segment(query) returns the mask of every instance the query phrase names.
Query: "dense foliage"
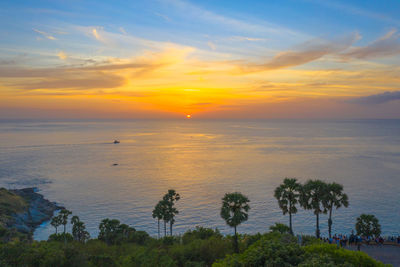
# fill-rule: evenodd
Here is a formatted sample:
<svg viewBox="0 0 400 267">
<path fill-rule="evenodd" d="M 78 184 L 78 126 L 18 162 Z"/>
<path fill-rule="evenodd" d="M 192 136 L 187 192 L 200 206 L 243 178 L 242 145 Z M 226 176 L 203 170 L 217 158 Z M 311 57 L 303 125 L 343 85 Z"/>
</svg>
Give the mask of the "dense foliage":
<svg viewBox="0 0 400 267">
<path fill-rule="evenodd" d="M 296 238 L 289 234 L 282 234 L 275 232 L 265 234 L 247 235 L 238 235 L 240 253 L 235 254 L 232 241 L 233 236 L 222 236 L 218 230 L 197 227 L 196 229 L 188 231 L 181 236 L 169 236 L 159 239 L 152 238 L 147 233 L 131 229 L 129 234 L 122 234 L 120 230 L 113 236 L 115 241 L 108 244 L 105 240 L 91 239 L 84 243 L 76 240 L 69 234 L 53 234 L 48 241 L 35 242 L 12 242 L 0 244 L 0 266 L 61 266 L 197 266 L 212 266 L 216 267 L 227 266 L 342 266 L 385 266 L 371 258 L 364 253 L 345 250 L 334 245 L 323 244 L 315 238 L 311 238 L 305 246 L 298 245 Z M 114 226 L 119 224 L 113 222 Z M 64 245 L 64 240 L 68 241 Z"/>
<path fill-rule="evenodd" d="M 344 266 L 348 267 L 355 266 L 386 266 L 376 261 L 363 252 L 355 251 L 351 251 L 332 245 L 321 243 L 315 239 L 309 242 L 310 244 L 303 246 L 297 244 L 296 239 L 290 235 L 286 234 L 283 235 L 276 232 L 272 232 L 264 235 L 256 242 L 247 248 L 241 254 L 231 254 L 213 264 L 213 267 L 250 266 L 270 266 L 274 267 L 289 266 L 300 266 L 304 267 L 321 266 Z"/>
<path fill-rule="evenodd" d="M 270 227 L 271 233 L 250 235 L 246 234 L 238 234 L 236 228 L 248 219 L 249 204 L 250 200 L 239 192 L 227 193 L 222 199 L 221 216 L 229 226 L 234 229 L 234 236 L 224 236 L 217 230 L 200 227 L 178 236 L 172 236 L 172 227 L 175 221 L 175 216 L 179 213 L 175 205 L 181 196 L 174 190 L 169 190 L 153 209 L 153 216 L 160 226 L 160 221 L 164 222 L 164 237 L 160 239 L 160 228 L 158 228 L 158 239 L 149 236 L 146 232 L 137 230 L 115 219 L 105 219 L 100 222 L 98 238 L 91 239 L 83 222 L 75 215 L 69 220 L 71 212 L 64 209 L 50 221 L 56 232 L 46 241 L 33 241 L 25 238 L 15 238 L 18 234 L 12 229 L 7 229 L 0 226 L 0 266 L 164 266 L 276 266 L 385 266 L 364 253 L 346 250 L 335 245 L 323 244 L 319 239 L 310 236 L 294 237 L 291 225 L 291 214 L 298 212 L 295 206 L 298 202 L 303 208 L 313 210 L 316 217 L 316 236 L 319 237 L 319 215 L 329 211 L 330 227 L 332 223 L 332 209 L 348 205 L 347 197 L 343 192 L 343 186 L 336 184 L 327 184 L 319 180 L 311 180 L 303 185 L 297 183 L 296 179 L 285 179 L 284 184 L 276 189 L 275 195 L 284 214 L 290 214 L 289 226 L 279 223 Z M 380 234 L 380 226 L 377 219 L 372 215 L 362 215 L 358 218 L 356 227 L 358 234 L 376 236 Z M 66 226 L 69 221 L 72 225 L 72 234 L 66 232 Z M 167 236 L 167 223 L 169 223 L 170 236 Z M 59 234 L 58 227 L 63 226 L 63 231 Z M 18 207 L 25 203 L 17 202 Z"/>
<path fill-rule="evenodd" d="M 357 219 L 355 227 L 358 235 L 359 235 L 367 237 L 377 237 L 380 235 L 381 231 L 381 227 L 378 220 L 374 215 L 368 214 L 361 214 Z"/>
<path fill-rule="evenodd" d="M 286 234 L 290 233 L 290 234 L 292 233 L 290 227 L 287 226 L 287 225 L 280 223 L 275 223 L 275 225 L 270 226 L 269 229 L 273 232 L 278 232 L 282 234 Z"/>
</svg>

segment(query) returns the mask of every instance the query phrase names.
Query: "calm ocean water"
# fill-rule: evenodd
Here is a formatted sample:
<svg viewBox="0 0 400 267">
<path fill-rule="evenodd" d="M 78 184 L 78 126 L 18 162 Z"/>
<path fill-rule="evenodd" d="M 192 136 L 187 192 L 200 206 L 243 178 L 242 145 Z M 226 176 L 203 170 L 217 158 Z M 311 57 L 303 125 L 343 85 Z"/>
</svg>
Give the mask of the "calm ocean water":
<svg viewBox="0 0 400 267">
<path fill-rule="evenodd" d="M 333 232 L 348 233 L 354 228 L 355 218 L 362 213 L 371 213 L 379 217 L 384 235 L 400 234 L 400 120 L 320 121 L 244 121 L 222 120 L 210 121 L 188 120 L 138 120 L 134 121 L 70 122 L 0 122 L 0 185 L 9 188 L 36 186 L 45 197 L 61 204 L 71 210 L 85 222 L 92 236 L 97 236 L 97 226 L 103 218 L 117 218 L 122 222 L 156 236 L 158 223 L 152 218 L 152 208 L 169 188 L 174 188 L 183 196 L 177 205 L 180 211 L 174 227 L 176 233 L 181 233 L 198 225 L 219 228 L 224 234 L 233 232 L 224 223 L 219 214 L 221 199 L 226 192 L 239 191 L 247 195 L 251 201 L 251 211 L 248 221 L 239 226 L 238 231 L 251 233 L 268 231 L 268 227 L 275 222 L 287 223 L 289 216 L 283 216 L 273 196 L 274 188 L 286 177 L 297 177 L 300 181 L 315 178 L 342 183 L 350 199 L 350 207 L 334 211 Z M 311 211 L 301 211 L 294 216 L 294 230 L 298 233 L 314 234 L 315 218 Z M 46 239 L 54 230 L 46 223 L 35 232 L 35 239 Z M 322 215 L 321 234 L 327 234 L 327 217 Z M 121 144 L 111 144 L 114 139 L 120 140 Z"/>
</svg>

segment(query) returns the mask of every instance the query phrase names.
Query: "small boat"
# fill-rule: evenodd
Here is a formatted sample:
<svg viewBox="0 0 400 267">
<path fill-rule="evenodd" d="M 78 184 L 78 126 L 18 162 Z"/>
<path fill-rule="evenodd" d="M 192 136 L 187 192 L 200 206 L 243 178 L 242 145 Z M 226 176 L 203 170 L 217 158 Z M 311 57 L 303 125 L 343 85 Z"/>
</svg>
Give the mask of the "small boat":
<svg viewBox="0 0 400 267">
<path fill-rule="evenodd" d="M 115 141 L 112 143 L 117 144 L 119 144 L 121 142 L 117 140 L 113 140 Z"/>
</svg>

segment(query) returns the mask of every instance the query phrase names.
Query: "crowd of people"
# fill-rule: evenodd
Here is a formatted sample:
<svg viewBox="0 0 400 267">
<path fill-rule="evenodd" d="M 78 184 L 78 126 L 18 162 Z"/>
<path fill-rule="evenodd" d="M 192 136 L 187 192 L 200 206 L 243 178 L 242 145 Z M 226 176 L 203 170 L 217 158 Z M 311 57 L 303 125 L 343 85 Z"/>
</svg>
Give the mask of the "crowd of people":
<svg viewBox="0 0 400 267">
<path fill-rule="evenodd" d="M 339 247 L 343 247 L 355 245 L 358 249 L 359 250 L 361 245 L 364 244 L 369 245 L 373 244 L 381 246 L 386 243 L 396 244 L 400 244 L 400 236 L 396 237 L 394 236 L 390 236 L 385 238 L 381 236 L 373 238 L 374 237 L 367 236 L 369 237 L 364 237 L 356 235 L 352 232 L 350 236 L 339 234 L 340 235 L 335 234 L 333 237 L 329 238 L 322 238 L 323 241 L 328 243 L 331 244 L 335 244 Z"/>
</svg>

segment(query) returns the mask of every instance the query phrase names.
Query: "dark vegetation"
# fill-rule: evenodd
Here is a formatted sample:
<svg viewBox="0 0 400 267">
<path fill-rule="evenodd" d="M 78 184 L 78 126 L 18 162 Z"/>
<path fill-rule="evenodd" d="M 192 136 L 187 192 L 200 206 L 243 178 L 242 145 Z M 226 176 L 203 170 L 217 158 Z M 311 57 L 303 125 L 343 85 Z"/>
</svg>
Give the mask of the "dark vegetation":
<svg viewBox="0 0 400 267">
<path fill-rule="evenodd" d="M 197 227 L 180 235 L 172 235 L 172 230 L 178 210 L 175 205 L 181 196 L 174 190 L 169 190 L 153 209 L 153 217 L 158 221 L 158 238 L 151 237 L 146 232 L 137 230 L 115 219 L 105 219 L 99 224 L 99 237 L 90 239 L 84 223 L 76 216 L 72 216 L 71 212 L 65 209 L 52 219 L 51 224 L 55 229 L 55 233 L 51 235 L 47 241 L 34 241 L 16 237 L 12 239 L 2 238 L 0 245 L 0 266 L 347 266 L 385 266 L 381 263 L 376 261 L 363 252 L 350 251 L 337 246 L 324 243 L 318 238 L 319 234 L 318 219 L 319 214 L 328 212 L 332 215 L 333 209 L 349 205 L 342 187 L 318 181 L 309 181 L 304 186 L 298 183 L 296 179 L 285 179 L 283 184 L 275 190 L 275 196 L 284 214 L 289 214 L 289 226 L 280 223 L 270 226 L 270 232 L 263 234 L 239 234 L 237 228 L 243 222 L 249 219 L 250 200 L 239 192 L 229 193 L 222 198 L 221 217 L 233 230 L 233 235 L 224 236 L 216 229 Z M 292 215 L 297 212 L 296 204 L 313 211 L 316 216 L 316 237 L 303 236 L 300 240 L 293 235 Z M 379 235 L 380 227 L 374 216 L 362 215 L 357 221 L 356 230 L 361 235 Z M 20 199 L 5 195 L 14 205 L 12 210 L 2 209 L 2 216 L 12 216 L 12 213 L 28 205 Z M 164 223 L 164 237 L 160 238 L 160 222 Z M 10 228 L 1 227 L 0 234 L 3 238 L 5 231 L 11 231 Z M 72 223 L 72 233 L 67 233 L 65 225 Z M 330 217 L 330 227 L 332 224 L 332 216 Z M 169 229 L 169 235 L 167 235 L 167 224 Z"/>
<path fill-rule="evenodd" d="M 180 236 L 169 236 L 158 239 L 152 238 L 146 233 L 131 228 L 129 233 L 121 231 L 116 226 L 117 230 L 111 231 L 106 243 L 104 237 L 89 240 L 85 242 L 80 242 L 67 233 L 66 244 L 64 233 L 51 235 L 48 241 L 35 242 L 12 242 L 0 244 L 0 266 L 138 266 L 280 266 L 385 266 L 364 253 L 339 248 L 335 245 L 324 244 L 318 239 L 309 237 L 303 246 L 299 245 L 296 238 L 289 234 L 283 234 L 276 232 L 252 235 L 237 235 L 239 253 L 234 253 L 233 241 L 234 237 L 222 235 L 216 230 L 199 227 Z"/>
<path fill-rule="evenodd" d="M 19 240 L 30 240 L 34 229 L 43 222 L 51 219 L 55 210 L 63 208 L 58 206 L 54 203 L 44 199 L 42 195 L 36 192 L 35 188 L 30 188 L 11 190 L 7 190 L 4 188 L 0 188 L 0 229 L 1 235 L 0 239 L 4 242 Z"/>
</svg>

